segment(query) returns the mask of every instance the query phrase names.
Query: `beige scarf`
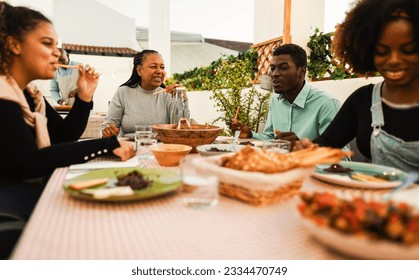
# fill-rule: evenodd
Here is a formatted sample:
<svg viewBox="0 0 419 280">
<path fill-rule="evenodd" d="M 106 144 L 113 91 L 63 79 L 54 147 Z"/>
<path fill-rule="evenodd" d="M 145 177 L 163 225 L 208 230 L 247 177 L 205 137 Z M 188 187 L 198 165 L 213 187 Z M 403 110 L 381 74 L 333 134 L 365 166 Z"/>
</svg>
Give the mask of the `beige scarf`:
<svg viewBox="0 0 419 280">
<path fill-rule="evenodd" d="M 0 99 L 10 100 L 20 105 L 23 115 L 24 119 L 27 124 L 35 129 L 36 135 L 36 139 L 38 148 L 42 148 L 50 146 L 50 140 L 47 128 L 47 119 L 45 115 L 45 101 L 40 91 L 32 84 L 28 84 L 26 89 L 30 94 L 34 101 L 35 107 L 35 112 L 32 112 L 22 90 L 18 86 L 16 82 L 12 77 L 0 76 Z"/>
</svg>

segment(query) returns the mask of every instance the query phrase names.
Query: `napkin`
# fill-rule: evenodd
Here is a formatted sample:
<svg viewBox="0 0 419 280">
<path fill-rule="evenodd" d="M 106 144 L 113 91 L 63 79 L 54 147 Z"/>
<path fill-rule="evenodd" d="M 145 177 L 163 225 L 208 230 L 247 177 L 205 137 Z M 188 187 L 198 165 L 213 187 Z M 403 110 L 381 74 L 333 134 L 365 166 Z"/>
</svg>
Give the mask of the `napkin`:
<svg viewBox="0 0 419 280">
<path fill-rule="evenodd" d="M 113 168 L 134 167 L 139 167 L 140 165 L 138 157 L 134 157 L 126 161 L 106 160 L 96 160 L 87 162 L 87 163 L 71 165 L 68 170 L 89 170 L 98 169 Z"/>
</svg>

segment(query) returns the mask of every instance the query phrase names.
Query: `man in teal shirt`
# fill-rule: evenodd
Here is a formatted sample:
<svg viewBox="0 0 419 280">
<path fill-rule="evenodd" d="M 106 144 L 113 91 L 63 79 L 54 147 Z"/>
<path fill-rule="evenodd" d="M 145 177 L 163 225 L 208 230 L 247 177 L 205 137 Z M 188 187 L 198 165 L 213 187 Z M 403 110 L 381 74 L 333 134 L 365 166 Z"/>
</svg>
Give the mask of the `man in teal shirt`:
<svg viewBox="0 0 419 280">
<path fill-rule="evenodd" d="M 271 77 L 275 94 L 271 100 L 269 113 L 263 133 L 252 132 L 247 126 L 239 122 L 233 123 L 229 126 L 233 131 L 241 129 L 240 138 L 254 138 L 262 140 L 273 139 L 284 139 L 292 142 L 292 147 L 295 142 L 301 138 L 315 139 L 324 131 L 333 119 L 340 108 L 341 104 L 336 98 L 327 93 L 314 88 L 305 81 L 305 77 L 307 66 L 307 56 L 305 50 L 299 46 L 294 44 L 285 44 L 275 49 L 270 67 Z"/>
</svg>

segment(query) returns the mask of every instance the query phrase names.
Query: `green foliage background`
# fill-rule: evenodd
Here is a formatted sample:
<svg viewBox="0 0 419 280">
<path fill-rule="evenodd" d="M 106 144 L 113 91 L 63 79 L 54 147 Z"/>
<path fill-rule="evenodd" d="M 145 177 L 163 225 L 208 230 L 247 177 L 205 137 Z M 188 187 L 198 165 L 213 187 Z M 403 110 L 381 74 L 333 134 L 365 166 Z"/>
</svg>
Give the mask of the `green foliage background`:
<svg viewBox="0 0 419 280">
<path fill-rule="evenodd" d="M 257 131 L 262 122 L 265 122 L 268 114 L 270 97 L 270 92 L 263 93 L 258 91 L 251 82 L 254 78 L 257 68 L 257 52 L 251 49 L 236 56 L 224 56 L 213 62 L 210 66 L 198 68 L 179 74 L 173 74 L 173 77 L 167 81 L 168 85 L 176 81 L 186 87 L 190 91 L 200 91 L 207 90 L 212 92 L 211 98 L 215 103 L 217 112 L 221 115 L 210 123 L 215 123 L 219 121 L 230 122 L 234 117 L 238 106 L 240 106 L 240 110 L 238 118 L 243 123 L 250 127 L 252 131 Z M 231 131 L 227 130 L 223 134 L 232 135 Z"/>
<path fill-rule="evenodd" d="M 331 45 L 332 39 L 334 32 L 326 33 L 320 32 L 318 28 L 316 28 L 314 34 L 310 36 L 310 40 L 308 41 L 307 46 L 311 51 L 308 57 L 308 76 L 314 80 L 330 79 L 335 80 L 339 80 L 347 78 L 354 78 L 358 76 L 347 69 L 338 61 L 333 57 L 333 53 L 331 51 Z"/>
</svg>

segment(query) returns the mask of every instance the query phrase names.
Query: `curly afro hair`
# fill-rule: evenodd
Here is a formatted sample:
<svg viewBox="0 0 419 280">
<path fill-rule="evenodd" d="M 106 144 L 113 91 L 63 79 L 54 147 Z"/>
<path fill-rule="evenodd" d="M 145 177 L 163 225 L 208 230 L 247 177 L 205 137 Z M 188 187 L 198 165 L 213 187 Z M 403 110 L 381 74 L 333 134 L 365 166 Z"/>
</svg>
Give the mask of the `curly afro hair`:
<svg viewBox="0 0 419 280">
<path fill-rule="evenodd" d="M 402 18 L 409 20 L 412 24 L 414 32 L 415 41 L 419 46 L 419 0 L 358 0 L 352 9 L 348 12 L 344 21 L 338 25 L 332 44 L 332 47 L 335 57 L 343 63 L 349 65 L 354 72 L 361 74 L 370 74 L 376 72 L 374 61 L 374 48 L 386 24 L 390 21 Z"/>
</svg>

